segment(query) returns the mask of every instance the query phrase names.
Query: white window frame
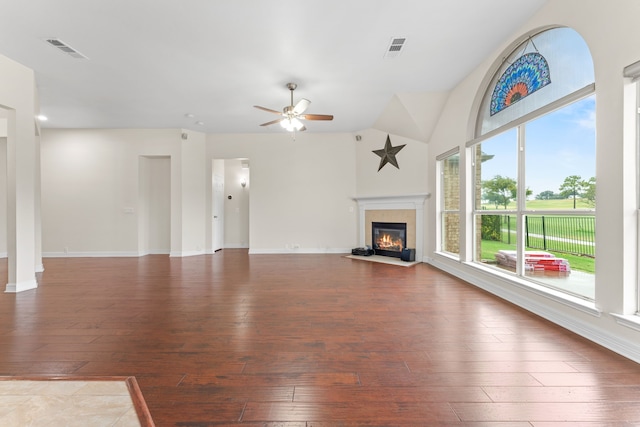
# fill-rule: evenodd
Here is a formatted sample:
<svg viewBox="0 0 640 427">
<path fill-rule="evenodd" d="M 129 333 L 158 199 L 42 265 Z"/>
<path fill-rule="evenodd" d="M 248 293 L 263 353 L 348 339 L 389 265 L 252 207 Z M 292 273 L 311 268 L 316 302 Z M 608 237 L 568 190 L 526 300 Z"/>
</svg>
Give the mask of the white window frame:
<svg viewBox="0 0 640 427">
<path fill-rule="evenodd" d="M 526 209 L 525 152 L 525 128 L 528 123 L 554 111 L 591 96 L 595 94 L 595 84 L 591 84 L 583 88 L 531 112 L 505 125 L 466 143 L 466 145 L 475 160 L 475 149 L 481 142 L 486 141 L 499 134 L 515 128 L 517 132 L 517 189 L 517 209 L 499 210 L 483 210 L 473 204 L 472 211 L 472 227 L 474 239 L 477 238 L 478 232 L 476 228 L 476 218 L 481 215 L 515 215 L 517 219 L 516 236 L 517 253 L 516 276 L 528 282 L 534 282 L 546 286 L 546 284 L 538 282 L 525 274 L 524 267 L 525 248 L 524 225 L 524 218 L 528 215 L 539 215 L 541 211 Z M 544 210 L 545 215 L 595 216 L 596 209 L 572 209 L 570 210 Z M 474 241 L 472 257 L 473 262 L 480 264 L 475 252 L 476 242 Z M 476 165 L 474 161 L 471 168 L 471 176 L 476 177 Z M 476 184 L 475 180 L 467 191 L 476 192 Z"/>
<path fill-rule="evenodd" d="M 635 118 L 634 122 L 635 128 L 636 172 L 636 260 L 637 258 L 636 268 L 635 305 L 635 311 L 636 315 L 640 315 L 640 274 L 638 274 L 640 263 L 640 61 L 638 61 L 624 68 L 623 73 L 623 77 L 630 79 L 632 84 L 636 87 L 634 89 L 635 95 L 635 110 L 633 114 Z"/>
<path fill-rule="evenodd" d="M 446 209 L 446 201 L 445 203 L 446 192 L 444 186 L 445 182 L 444 175 L 444 161 L 457 154 L 460 160 L 460 150 L 458 146 L 446 152 L 441 154 L 436 157 L 437 167 L 437 186 L 439 194 L 437 198 L 438 221 L 437 228 L 437 252 L 460 260 L 461 242 L 462 244 L 460 233 L 458 236 L 458 253 L 450 252 L 443 248 L 443 240 L 446 236 L 445 224 L 446 226 L 445 217 L 448 214 L 458 214 L 459 224 L 462 221 L 460 208 L 461 200 L 459 195 L 458 209 L 454 210 Z M 458 176 L 460 181 L 460 169 L 463 165 L 459 165 Z M 460 191 L 460 185 L 457 190 Z"/>
</svg>

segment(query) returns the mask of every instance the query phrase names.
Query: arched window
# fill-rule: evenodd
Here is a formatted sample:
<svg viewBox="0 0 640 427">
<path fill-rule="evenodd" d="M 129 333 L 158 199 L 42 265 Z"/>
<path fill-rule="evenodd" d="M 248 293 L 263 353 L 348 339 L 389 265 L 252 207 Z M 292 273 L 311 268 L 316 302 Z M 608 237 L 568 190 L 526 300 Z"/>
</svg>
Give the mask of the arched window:
<svg viewBox="0 0 640 427">
<path fill-rule="evenodd" d="M 502 274 L 510 274 L 583 299 L 594 300 L 595 292 L 595 92 L 593 62 L 587 45 L 577 32 L 563 26 L 528 35 L 516 48 L 507 53 L 484 91 L 476 122 L 476 138 L 467 144 L 473 155 L 474 197 L 474 261 L 492 266 Z"/>
<path fill-rule="evenodd" d="M 476 138 L 509 125 L 533 112 L 560 100 L 583 89 L 593 91 L 594 74 L 593 63 L 588 47 L 580 35 L 570 28 L 563 27 L 549 30 L 529 36 L 505 58 L 487 87 L 479 112 L 476 129 Z"/>
</svg>

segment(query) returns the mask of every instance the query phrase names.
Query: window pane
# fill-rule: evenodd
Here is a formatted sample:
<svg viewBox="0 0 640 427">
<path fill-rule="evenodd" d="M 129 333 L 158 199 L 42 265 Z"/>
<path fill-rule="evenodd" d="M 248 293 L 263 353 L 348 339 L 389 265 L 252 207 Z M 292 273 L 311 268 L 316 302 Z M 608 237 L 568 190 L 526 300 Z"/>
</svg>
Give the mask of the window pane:
<svg viewBox="0 0 640 427">
<path fill-rule="evenodd" d="M 459 154 L 455 154 L 447 158 L 442 161 L 442 178 L 443 186 L 444 210 L 448 211 L 453 210 L 458 210 L 460 203 L 459 161 Z"/>
<path fill-rule="evenodd" d="M 497 71 L 484 96 L 479 114 L 477 135 L 481 135 L 505 125 L 541 107 L 589 85 L 594 82 L 593 62 L 587 44 L 575 30 L 568 28 L 555 28 L 536 35 L 518 46 Z M 526 54 L 540 55 L 545 59 L 548 71 L 549 83 L 533 91 L 540 78 L 540 74 L 535 63 L 529 63 L 517 70 L 510 69 L 510 67 Z M 491 102 L 497 85 L 504 84 L 500 77 L 509 76 L 503 92 L 509 92 L 510 87 L 516 97 L 508 98 L 513 101 L 510 105 L 492 114 Z M 517 90 L 524 85 L 525 90 Z"/>
<path fill-rule="evenodd" d="M 442 160 L 440 164 L 441 178 L 441 198 L 443 211 L 441 218 L 441 250 L 454 254 L 459 254 L 459 242 L 460 232 L 459 211 L 460 203 L 459 154 L 457 153 Z"/>
<path fill-rule="evenodd" d="M 525 181 L 528 194 L 525 208 L 539 210 L 551 209 L 555 210 L 583 208 L 595 208 L 595 97 L 591 96 L 526 124 L 526 174 Z"/>
<path fill-rule="evenodd" d="M 474 259 L 479 262 L 497 267 L 504 270 L 515 273 L 516 271 L 517 250 L 516 241 L 516 215 L 485 214 L 476 216 L 477 235 L 476 250 Z"/>
<path fill-rule="evenodd" d="M 454 254 L 459 254 L 459 213 L 444 213 L 442 219 L 443 229 L 441 246 L 442 250 Z"/>
<path fill-rule="evenodd" d="M 517 132 L 515 128 L 503 133 L 476 145 L 475 163 L 476 181 L 476 210 L 483 209 L 515 209 L 517 182 Z"/>
<path fill-rule="evenodd" d="M 525 219 L 524 236 L 526 249 L 525 258 L 525 275 L 543 284 L 568 293 L 589 299 L 594 299 L 595 293 L 595 217 L 591 216 L 565 215 L 526 215 Z"/>
</svg>

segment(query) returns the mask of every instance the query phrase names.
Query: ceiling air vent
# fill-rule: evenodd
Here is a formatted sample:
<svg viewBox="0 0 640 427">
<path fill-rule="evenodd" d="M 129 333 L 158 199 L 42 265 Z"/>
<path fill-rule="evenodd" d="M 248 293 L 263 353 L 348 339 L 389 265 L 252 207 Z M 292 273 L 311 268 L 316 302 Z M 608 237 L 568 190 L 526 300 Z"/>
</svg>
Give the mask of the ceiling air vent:
<svg viewBox="0 0 640 427">
<path fill-rule="evenodd" d="M 393 37 L 385 53 L 384 58 L 394 58 L 400 55 L 404 46 L 406 41 L 406 37 Z"/>
<path fill-rule="evenodd" d="M 64 42 L 56 38 L 48 38 L 44 40 L 44 41 L 64 53 L 74 58 L 79 59 L 88 59 L 88 58 L 73 48 L 68 45 Z"/>
</svg>

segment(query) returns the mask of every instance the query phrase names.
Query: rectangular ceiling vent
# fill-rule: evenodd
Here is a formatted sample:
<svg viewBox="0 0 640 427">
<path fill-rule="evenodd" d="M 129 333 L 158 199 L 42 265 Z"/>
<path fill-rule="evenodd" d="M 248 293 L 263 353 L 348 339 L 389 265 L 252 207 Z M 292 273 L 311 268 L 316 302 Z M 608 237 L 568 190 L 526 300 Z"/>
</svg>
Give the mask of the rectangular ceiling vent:
<svg viewBox="0 0 640 427">
<path fill-rule="evenodd" d="M 406 37 L 393 37 L 385 53 L 384 58 L 394 58 L 400 55 L 405 45 Z"/>
<path fill-rule="evenodd" d="M 68 45 L 64 42 L 59 39 L 55 38 L 48 38 L 44 40 L 46 42 L 60 51 L 74 58 L 79 59 L 88 59 L 87 57 Z"/>
</svg>

